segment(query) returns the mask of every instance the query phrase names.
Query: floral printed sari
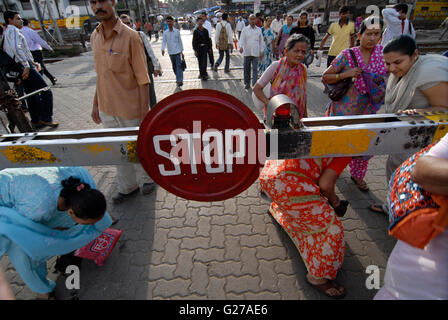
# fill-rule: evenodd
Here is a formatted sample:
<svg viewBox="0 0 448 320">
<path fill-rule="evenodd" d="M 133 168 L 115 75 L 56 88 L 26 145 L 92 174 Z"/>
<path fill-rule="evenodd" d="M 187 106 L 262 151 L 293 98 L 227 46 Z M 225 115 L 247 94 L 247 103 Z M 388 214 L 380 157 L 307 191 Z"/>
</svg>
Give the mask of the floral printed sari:
<svg viewBox="0 0 448 320">
<path fill-rule="evenodd" d="M 332 168 L 337 171 L 342 171 L 344 166 L 340 167 L 340 161 L 330 158 L 321 159 L 296 159 L 267 161 L 260 175 L 260 182 L 262 189 L 266 191 L 273 201 L 270 208 L 270 213 L 287 233 L 299 251 L 309 273 L 318 278 L 335 279 L 337 272 L 342 265 L 345 249 L 343 226 L 327 199 L 322 196 L 318 185 L 319 178 L 325 168 Z M 336 168 L 338 161 L 340 168 Z"/>
</svg>

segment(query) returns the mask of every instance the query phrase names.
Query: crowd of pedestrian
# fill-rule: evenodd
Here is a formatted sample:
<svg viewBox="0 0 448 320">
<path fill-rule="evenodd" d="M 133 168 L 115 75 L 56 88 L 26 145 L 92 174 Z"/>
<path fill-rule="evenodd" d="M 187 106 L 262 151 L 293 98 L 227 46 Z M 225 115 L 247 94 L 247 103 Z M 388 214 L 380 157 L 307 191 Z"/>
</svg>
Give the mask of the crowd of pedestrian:
<svg viewBox="0 0 448 320">
<path fill-rule="evenodd" d="M 411 114 L 448 109 L 448 59 L 440 55 L 420 55 L 415 40 L 415 29 L 406 17 L 407 6 L 397 5 L 382 11 L 382 18 L 374 16 L 352 22 L 347 6 L 339 9 L 339 19 L 330 25 L 320 44 L 321 51 L 327 40 L 332 37 L 325 70 L 322 80 L 330 99 L 324 116 L 366 115 L 377 113 L 384 104 L 387 113 Z M 343 298 L 347 290 L 334 280 L 343 263 L 345 251 L 344 232 L 341 220 L 350 204 L 335 194 L 335 183 L 342 172 L 348 165 L 351 179 L 362 192 L 370 190 L 364 180 L 371 157 L 275 160 L 267 161 L 259 177 L 262 193 L 271 200 L 269 212 L 294 242 L 307 269 L 306 281 L 317 290 L 333 298 Z M 46 240 L 52 228 L 74 228 L 73 223 L 84 232 L 82 237 L 59 237 L 56 245 L 47 247 L 44 255 L 33 254 L 42 247 L 35 243 L 24 243 L 8 232 L 0 231 L 0 256 L 7 253 L 27 285 L 45 298 L 50 297 L 55 285 L 46 279 L 45 264 L 49 256 L 74 250 L 74 246 L 91 241 L 94 236 L 116 221 L 105 212 L 105 206 L 90 208 L 89 196 L 95 198 L 94 204 L 103 203 L 104 197 L 99 191 L 95 193 L 93 179 L 82 169 L 61 168 L 57 172 L 33 169 L 4 171 L 0 172 L 0 207 L 8 213 L 0 214 L 0 225 L 6 222 L 1 218 L 6 215 L 18 226 L 16 234 Z M 301 13 L 298 19 L 278 13 L 273 18 L 251 13 L 245 22 L 245 17 L 231 17 L 226 13 L 210 20 L 205 12 L 195 18 L 192 45 L 199 67 L 199 79 L 208 81 L 207 64 L 215 73 L 225 58 L 224 73 L 230 73 L 231 52 L 237 48 L 243 56 L 244 86 L 261 102 L 266 120 L 266 108 L 272 97 L 283 93 L 293 101 L 300 119 L 307 117 L 307 69 L 315 56 L 316 28 L 310 24 L 307 12 Z M 161 54 L 168 52 L 178 88 L 182 86 L 185 67 L 182 38 L 174 18 L 168 15 L 163 22 L 133 21 L 126 15 L 117 16 L 114 4 L 108 1 L 90 0 L 90 7 L 101 22 L 91 37 L 97 81 L 91 116 L 94 122 L 107 128 L 138 127 L 151 107 L 157 102 L 153 78 L 162 75 L 162 68 L 151 46 L 151 37 L 162 32 Z M 384 288 L 377 294 L 376 299 L 448 299 L 448 252 L 446 231 L 439 228 L 438 234 L 425 243 L 425 250 L 417 249 L 400 238 L 388 262 Z M 385 175 L 393 193 L 394 183 L 402 183 L 395 176 L 406 170 L 412 171 L 412 182 L 402 188 L 414 193 L 417 182 L 427 192 L 442 197 L 435 200 L 448 204 L 447 166 L 448 142 L 448 135 L 417 161 L 409 153 L 389 156 Z M 30 29 L 23 26 L 19 13 L 8 11 L 5 15 L 4 50 L 23 67 L 23 76 L 15 83 L 29 92 L 46 86 L 40 70 L 55 84 L 56 79 L 44 68 L 41 49 L 53 50 Z M 117 166 L 118 193 L 112 199 L 115 204 L 123 203 L 139 192 L 149 194 L 157 187 L 140 165 Z M 52 96 L 49 90 L 28 100 L 32 123 L 37 129 L 40 125 L 57 126 L 52 120 Z M 369 208 L 376 213 L 395 214 L 398 206 L 391 200 L 386 205 L 374 204 Z M 447 210 L 441 210 L 436 226 L 448 226 Z M 68 211 L 71 220 L 64 224 L 59 220 L 63 211 Z M 219 51 L 219 58 L 214 61 L 213 48 Z M 52 190 L 43 195 L 38 190 Z M 73 175 L 82 179 L 70 180 Z"/>
</svg>

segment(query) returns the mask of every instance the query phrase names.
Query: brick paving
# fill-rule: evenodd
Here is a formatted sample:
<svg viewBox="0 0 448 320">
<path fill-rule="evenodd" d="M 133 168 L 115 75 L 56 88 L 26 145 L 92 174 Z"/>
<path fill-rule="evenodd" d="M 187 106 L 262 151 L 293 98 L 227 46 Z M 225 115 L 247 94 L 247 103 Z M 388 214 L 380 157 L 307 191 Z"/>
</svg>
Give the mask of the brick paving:
<svg viewBox="0 0 448 320">
<path fill-rule="evenodd" d="M 121 220 L 115 227 L 124 230 L 123 234 L 104 266 L 99 267 L 89 260 L 82 261 L 80 299 L 273 299 L 328 299 L 305 283 L 306 269 L 293 243 L 267 212 L 269 204 L 258 197 L 258 182 L 234 198 L 219 202 L 202 203 L 178 198 L 159 187 L 149 196 L 140 195 L 126 203 L 115 206 L 108 200 L 108 211 Z M 370 203 L 384 200 L 386 196 L 385 157 L 379 156 L 371 159 L 366 179 L 371 191 L 364 194 L 355 187 L 345 170 L 337 184 L 338 195 L 350 201 L 351 205 L 342 221 L 345 231 L 346 255 L 337 280 L 346 287 L 348 293 L 345 299 L 372 299 L 377 290 L 366 290 L 366 267 L 373 264 L 380 268 L 382 284 L 387 260 L 396 241 L 387 234 L 387 217 L 370 213 L 367 208 Z M 90 119 L 91 105 L 95 90 L 95 76 L 92 52 L 48 65 L 48 69 L 60 80 L 53 89 L 55 119 L 61 123 L 59 130 L 69 130 L 101 128 Z M 197 78 L 199 71 L 191 46 L 191 34 L 182 31 L 187 67 L 183 89 L 206 88 L 229 92 L 253 109 L 250 95 L 243 87 L 242 55 L 234 53 L 231 58 L 231 74 L 225 74 L 221 67 L 218 74 L 208 70 L 211 80 L 203 83 Z M 320 76 L 326 64 L 324 60 L 320 69 L 312 65 L 309 70 L 308 93 L 308 107 L 310 116 L 322 116 L 329 99 L 323 94 Z M 160 56 L 161 41 L 151 43 L 162 64 L 164 74 L 155 84 L 158 101 L 178 91 L 168 55 Z M 116 192 L 115 167 L 89 167 L 99 189 L 105 193 L 108 199 Z M 17 299 L 34 299 L 35 295 L 25 286 L 8 259 L 4 257 L 0 261 Z M 51 273 L 54 259 L 48 264 L 50 277 L 57 280 L 57 292 L 62 299 L 70 299 L 63 276 Z M 261 110 L 252 110 L 261 118 Z M 215 49 L 215 60 L 219 56 Z"/>
</svg>

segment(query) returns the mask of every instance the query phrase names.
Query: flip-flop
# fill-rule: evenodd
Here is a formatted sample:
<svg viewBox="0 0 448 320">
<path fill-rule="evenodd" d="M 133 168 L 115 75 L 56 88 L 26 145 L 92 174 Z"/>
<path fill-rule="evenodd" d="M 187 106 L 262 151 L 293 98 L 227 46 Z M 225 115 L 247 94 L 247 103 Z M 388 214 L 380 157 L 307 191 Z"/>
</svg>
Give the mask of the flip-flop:
<svg viewBox="0 0 448 320">
<path fill-rule="evenodd" d="M 369 206 L 368 209 L 373 212 L 386 215 L 387 217 L 388 215 L 388 213 L 384 211 L 383 206 L 380 204 L 373 204 Z"/>
<path fill-rule="evenodd" d="M 344 288 L 332 280 L 328 280 L 324 283 L 319 285 L 314 284 L 309 281 L 307 277 L 305 277 L 308 284 L 310 285 L 322 293 L 334 299 L 341 299 L 345 297 L 346 295 L 346 288 Z M 327 293 L 328 290 L 333 288 L 339 291 L 342 287 L 344 289 L 343 293 L 338 295 L 331 295 Z"/>
<path fill-rule="evenodd" d="M 358 182 L 357 182 L 355 178 L 351 176 L 352 177 L 350 177 L 352 181 L 353 181 L 360 191 L 365 192 L 369 191 L 369 188 L 365 182 L 366 181 L 362 181 L 364 182 L 364 186 L 363 186 Z"/>
</svg>

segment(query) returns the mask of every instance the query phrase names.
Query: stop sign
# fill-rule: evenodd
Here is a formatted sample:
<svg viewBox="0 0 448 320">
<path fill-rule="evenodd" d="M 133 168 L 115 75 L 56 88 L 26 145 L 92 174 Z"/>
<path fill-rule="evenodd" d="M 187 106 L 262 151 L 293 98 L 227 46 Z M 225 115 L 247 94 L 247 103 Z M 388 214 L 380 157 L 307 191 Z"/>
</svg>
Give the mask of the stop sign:
<svg viewBox="0 0 448 320">
<path fill-rule="evenodd" d="M 178 92 L 160 101 L 146 116 L 140 127 L 138 138 L 138 153 L 141 164 L 150 177 L 159 185 L 175 195 L 188 199 L 200 201 L 220 201 L 233 197 L 247 189 L 257 178 L 265 160 L 266 151 L 265 149 L 266 139 L 263 126 L 253 112 L 245 105 L 233 96 L 219 91 L 204 89 L 197 89 Z"/>
</svg>

